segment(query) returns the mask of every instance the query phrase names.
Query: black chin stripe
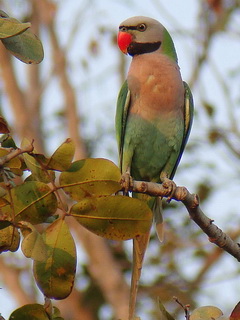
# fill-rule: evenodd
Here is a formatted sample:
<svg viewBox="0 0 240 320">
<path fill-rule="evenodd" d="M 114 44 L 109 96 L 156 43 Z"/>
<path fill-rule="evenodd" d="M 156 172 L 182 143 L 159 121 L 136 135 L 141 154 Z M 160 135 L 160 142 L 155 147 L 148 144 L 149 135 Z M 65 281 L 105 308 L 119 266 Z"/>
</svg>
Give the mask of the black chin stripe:
<svg viewBox="0 0 240 320">
<path fill-rule="evenodd" d="M 133 56 L 137 54 L 137 55 L 139 54 L 150 53 L 155 51 L 159 49 L 161 45 L 161 44 L 160 40 L 159 42 L 147 43 L 139 43 L 133 42 L 129 45 L 128 50 L 127 49 L 129 55 Z"/>
</svg>

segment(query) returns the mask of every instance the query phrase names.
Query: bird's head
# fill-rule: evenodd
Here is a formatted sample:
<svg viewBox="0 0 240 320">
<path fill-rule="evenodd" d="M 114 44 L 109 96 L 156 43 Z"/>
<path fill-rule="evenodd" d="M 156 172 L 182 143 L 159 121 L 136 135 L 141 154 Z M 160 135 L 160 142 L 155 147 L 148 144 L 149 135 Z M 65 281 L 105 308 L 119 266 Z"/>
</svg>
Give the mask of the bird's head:
<svg viewBox="0 0 240 320">
<path fill-rule="evenodd" d="M 119 27 L 118 38 L 118 45 L 120 49 L 123 53 L 128 54 L 132 56 L 140 54 L 148 53 L 160 50 L 177 61 L 176 53 L 172 39 L 168 32 L 162 24 L 156 20 L 148 17 L 141 16 L 137 16 L 128 19 L 122 22 Z"/>
</svg>

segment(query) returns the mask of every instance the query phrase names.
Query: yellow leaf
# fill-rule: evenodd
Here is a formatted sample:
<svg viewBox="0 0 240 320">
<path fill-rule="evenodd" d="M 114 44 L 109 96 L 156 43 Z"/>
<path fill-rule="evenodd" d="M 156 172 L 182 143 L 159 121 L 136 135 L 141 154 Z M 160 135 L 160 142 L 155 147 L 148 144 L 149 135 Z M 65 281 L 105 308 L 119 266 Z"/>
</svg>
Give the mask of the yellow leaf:
<svg viewBox="0 0 240 320">
<path fill-rule="evenodd" d="M 39 304 L 29 304 L 21 307 L 12 312 L 12 313 L 9 318 L 9 320 L 49 320 L 48 314 L 46 312 L 43 306 Z"/>
<path fill-rule="evenodd" d="M 223 315 L 222 311 L 218 308 L 214 306 L 204 306 L 195 309 L 190 316 L 190 320 L 213 320 L 217 319 L 221 316 Z"/>
<path fill-rule="evenodd" d="M 138 235 L 144 234 L 149 231 L 152 223 L 152 212 L 144 201 L 123 196 L 105 196 L 103 197 L 93 197 L 84 199 L 73 206 L 70 211 L 71 216 L 75 217 L 77 221 L 87 229 L 100 236 L 115 240 L 127 240 L 135 237 Z"/>
<path fill-rule="evenodd" d="M 69 169 L 66 171 L 61 173 L 59 181 L 60 185 L 64 190 L 68 194 L 75 200 L 80 200 L 86 197 L 100 195 L 109 195 L 115 193 L 122 188 L 119 182 L 121 178 L 121 174 L 118 167 L 112 162 L 108 160 L 104 159 L 91 159 L 91 158 L 73 162 Z"/>
<path fill-rule="evenodd" d="M 11 18 L 5 15 L 5 17 L 1 17 L 3 16 L 1 13 L 0 22 L 0 39 L 3 39 L 8 38 L 21 33 L 31 27 L 31 23 L 22 23 L 17 20 L 13 18 Z"/>
<path fill-rule="evenodd" d="M 23 156 L 25 163 L 27 167 L 31 172 L 32 173 L 31 180 L 35 180 L 40 181 L 46 183 L 48 183 L 54 180 L 55 176 L 54 172 L 45 170 L 44 169 L 39 162 L 35 157 L 26 153 L 24 153 Z"/>
<path fill-rule="evenodd" d="M 67 170 L 70 166 L 72 162 L 75 151 L 75 147 L 73 142 L 71 139 L 67 139 L 64 143 L 60 145 L 60 146 L 53 154 L 49 160 L 47 167 L 52 169 L 54 170 L 63 171 Z"/>
<path fill-rule="evenodd" d="M 12 170 L 13 169 L 20 169 L 22 165 L 21 160 L 20 161 L 19 157 L 14 157 L 14 158 L 4 164 L 5 167 L 7 167 Z M 3 157 L 4 157 L 10 153 L 10 150 L 8 150 L 5 148 L 0 148 L 0 158 Z"/>
<path fill-rule="evenodd" d="M 20 227 L 24 238 L 21 244 L 21 248 L 24 255 L 28 258 L 32 258 L 33 260 L 40 261 L 45 261 L 47 257 L 47 247 L 45 243 L 41 234 L 29 223 L 23 221 L 23 222 L 20 223 Z"/>
<path fill-rule="evenodd" d="M 5 251 L 9 251 L 14 252 L 18 249 L 20 241 L 20 235 L 17 229 L 11 225 L 6 228 L 0 230 L 0 253 Z"/>
<path fill-rule="evenodd" d="M 11 197 L 13 202 L 15 218 L 15 222 L 22 221 L 27 221 L 33 224 L 44 223 L 47 219 L 49 217 L 55 213 L 57 208 L 57 200 L 55 195 L 52 191 L 47 184 L 41 182 L 35 181 L 27 181 L 22 184 L 11 189 Z M 10 206 L 8 205 L 2 208 L 2 213 L 8 212 L 11 210 Z M 6 195 L 6 199 L 10 204 L 11 200 L 10 197 Z"/>
<path fill-rule="evenodd" d="M 74 241 L 67 225 L 64 219 L 60 218 L 50 225 L 43 234 L 43 237 L 47 246 L 48 246 L 47 258 L 44 262 L 35 261 L 33 266 L 34 276 L 38 286 L 44 295 L 49 298 L 60 299 L 66 298 L 71 292 L 75 276 L 76 266 L 76 250 Z"/>
</svg>

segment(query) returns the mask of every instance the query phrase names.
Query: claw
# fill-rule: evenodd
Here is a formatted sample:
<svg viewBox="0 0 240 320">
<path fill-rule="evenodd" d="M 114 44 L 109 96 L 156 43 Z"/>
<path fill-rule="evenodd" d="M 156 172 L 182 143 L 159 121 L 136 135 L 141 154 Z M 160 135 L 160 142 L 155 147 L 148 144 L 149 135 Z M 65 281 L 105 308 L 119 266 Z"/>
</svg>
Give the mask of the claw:
<svg viewBox="0 0 240 320">
<path fill-rule="evenodd" d="M 128 192 L 133 186 L 133 180 L 129 172 L 125 172 L 122 176 L 120 182 L 124 190 L 124 191 L 125 196 Z"/>
<path fill-rule="evenodd" d="M 174 181 L 170 180 L 170 179 L 165 177 L 162 181 L 163 181 L 162 183 L 163 187 L 169 190 L 170 194 L 167 199 L 168 204 L 171 200 L 175 192 L 177 187 Z"/>
</svg>

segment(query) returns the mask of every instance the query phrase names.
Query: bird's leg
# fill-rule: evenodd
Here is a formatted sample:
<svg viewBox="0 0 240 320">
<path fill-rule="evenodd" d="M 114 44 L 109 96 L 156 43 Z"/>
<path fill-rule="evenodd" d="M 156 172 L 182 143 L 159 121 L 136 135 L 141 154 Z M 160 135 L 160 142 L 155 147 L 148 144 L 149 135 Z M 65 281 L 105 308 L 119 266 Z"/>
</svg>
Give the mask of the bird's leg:
<svg viewBox="0 0 240 320">
<path fill-rule="evenodd" d="M 167 202 L 170 202 L 175 192 L 177 187 L 175 183 L 175 182 L 170 179 L 164 174 L 165 175 L 160 175 L 160 178 L 162 182 L 163 187 L 169 190 L 170 193 L 167 199 Z"/>
<path fill-rule="evenodd" d="M 133 180 L 130 174 L 130 168 L 128 167 L 125 173 L 122 174 L 121 180 L 120 182 L 124 190 L 124 191 L 125 196 L 128 192 L 130 188 L 131 189 L 133 186 Z"/>
</svg>

